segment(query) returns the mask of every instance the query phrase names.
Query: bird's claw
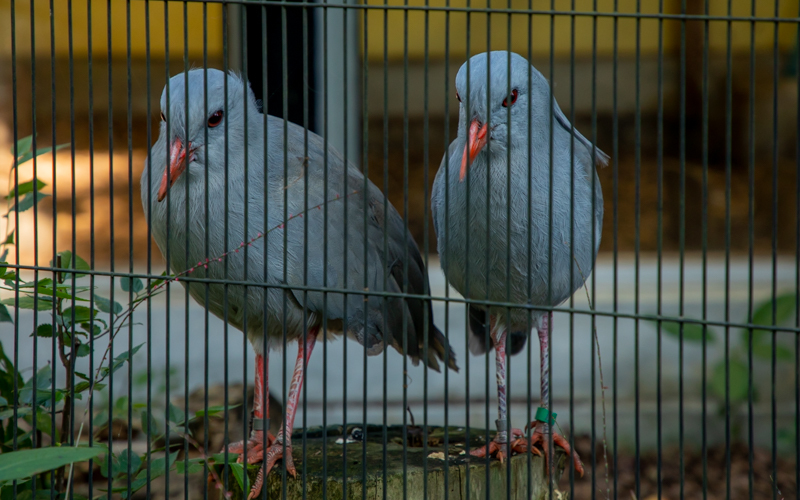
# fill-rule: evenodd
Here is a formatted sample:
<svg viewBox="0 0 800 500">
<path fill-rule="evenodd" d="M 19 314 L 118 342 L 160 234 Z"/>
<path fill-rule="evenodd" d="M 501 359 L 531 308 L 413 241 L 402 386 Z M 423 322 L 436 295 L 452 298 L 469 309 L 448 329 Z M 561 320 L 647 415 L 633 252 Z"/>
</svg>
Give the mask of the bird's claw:
<svg viewBox="0 0 800 500">
<path fill-rule="evenodd" d="M 291 440 L 287 439 L 285 445 L 286 453 L 284 456 L 284 444 L 279 437 L 269 448 L 266 453 L 265 466 L 265 477 L 269 473 L 279 459 L 283 458 L 286 470 L 292 477 L 296 477 L 296 469 L 293 462 Z"/>
<path fill-rule="evenodd" d="M 237 454 L 236 463 L 242 463 L 245 461 L 245 442 L 247 451 L 246 460 L 247 464 L 255 464 L 264 461 L 264 435 L 263 431 L 253 431 L 250 439 L 236 442 L 223 447 L 219 452 L 223 454 L 226 450 L 230 454 Z M 260 493 L 263 482 L 263 466 L 248 498 L 252 498 Z M 271 432 L 267 431 L 266 436 L 266 446 L 269 447 L 276 442 L 276 438 Z M 209 488 L 213 487 L 215 481 L 213 473 L 209 473 L 208 480 Z M 222 489 L 222 484 L 217 486 Z"/>
<path fill-rule="evenodd" d="M 535 429 L 529 441 L 523 436 L 519 437 L 515 442 L 514 448 L 529 450 L 533 453 L 544 455 L 546 468 L 549 475 L 549 457 L 550 453 L 548 435 L 542 431 L 541 423 L 537 421 L 530 424 L 530 428 Z M 567 455 L 571 457 L 576 471 L 583 477 L 584 473 L 584 469 L 577 451 L 572 450 L 567 440 L 562 436 L 551 429 L 554 445 L 561 447 Z M 541 453 L 536 446 L 538 444 L 542 447 Z"/>
<path fill-rule="evenodd" d="M 498 435 L 485 446 L 470 451 L 470 455 L 477 458 L 482 458 L 488 455 L 498 459 L 502 464 L 508 456 L 508 443 L 498 441 Z M 512 429 L 511 434 L 510 453 L 513 455 L 526 451 L 528 447 L 520 447 L 518 442 L 524 435 L 520 429 Z"/>
</svg>

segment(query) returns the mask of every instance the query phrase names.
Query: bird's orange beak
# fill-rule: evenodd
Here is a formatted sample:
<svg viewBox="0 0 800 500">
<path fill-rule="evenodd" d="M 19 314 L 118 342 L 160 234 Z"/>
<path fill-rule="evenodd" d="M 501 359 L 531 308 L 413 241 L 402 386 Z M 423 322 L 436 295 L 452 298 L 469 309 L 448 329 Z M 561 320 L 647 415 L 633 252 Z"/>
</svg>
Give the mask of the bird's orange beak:
<svg viewBox="0 0 800 500">
<path fill-rule="evenodd" d="M 159 203 L 164 199 L 168 191 L 186 168 L 187 164 L 186 159 L 186 151 L 180 138 L 175 138 L 170 149 L 170 160 L 169 164 L 165 169 L 161 184 L 158 193 L 157 199 Z M 191 149 L 191 142 L 188 142 L 188 149 Z"/>
<path fill-rule="evenodd" d="M 475 119 L 470 124 L 467 143 L 464 150 L 460 172 L 460 181 L 465 180 L 468 165 L 473 163 L 478 154 L 487 143 L 488 123 L 481 126 L 479 120 Z"/>
</svg>

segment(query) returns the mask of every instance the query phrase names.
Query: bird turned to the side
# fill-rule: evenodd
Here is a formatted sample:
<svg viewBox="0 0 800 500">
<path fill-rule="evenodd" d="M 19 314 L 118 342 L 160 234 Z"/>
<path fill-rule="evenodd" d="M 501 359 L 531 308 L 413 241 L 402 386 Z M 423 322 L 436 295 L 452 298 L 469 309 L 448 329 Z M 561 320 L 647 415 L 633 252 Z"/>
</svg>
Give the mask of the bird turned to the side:
<svg viewBox="0 0 800 500">
<path fill-rule="evenodd" d="M 551 315 L 530 306 L 556 306 L 572 296 L 592 271 L 600 241 L 603 211 L 602 192 L 594 165 L 607 164 L 608 157 L 572 127 L 551 95 L 548 82 L 524 57 L 503 50 L 474 56 L 460 68 L 455 80 L 459 104 L 458 136 L 443 159 L 432 189 L 432 211 L 442 268 L 450 284 L 468 299 L 527 305 L 525 309 L 469 304 L 470 352 L 478 355 L 495 348 L 499 406 L 498 433 L 491 443 L 472 452 L 479 457 L 490 454 L 501 459 L 510 452 L 541 452 L 533 446 L 540 444 L 548 456 L 550 426 L 555 414 L 548 418 L 549 385 L 548 330 Z M 541 400 L 530 440 L 518 429 L 507 430 L 506 397 L 506 348 L 512 355 L 521 351 L 532 327 L 539 331 L 541 370 Z M 567 440 L 553 431 L 553 442 L 571 453 Z M 571 452 L 577 472 L 584 473 L 576 452 Z"/>
<path fill-rule="evenodd" d="M 227 451 L 246 455 L 247 463 L 265 462 L 248 497 L 257 496 L 271 467 L 282 457 L 289 474 L 296 475 L 291 454 L 292 427 L 307 363 L 319 333 L 326 335 L 346 335 L 364 345 L 368 354 L 379 354 L 387 344 L 410 357 L 415 364 L 427 353 L 426 366 L 439 371 L 439 359 L 457 371 L 453 350 L 434 324 L 430 300 L 377 296 L 381 292 L 423 294 L 428 290 L 428 275 L 418 249 L 397 211 L 385 202 L 383 193 L 351 165 L 346 165 L 337 150 L 325 147 L 322 137 L 272 116 L 261 115 L 249 84 L 235 74 L 212 69 L 196 69 L 172 77 L 161 96 L 162 123 L 142 176 L 142 201 L 154 238 L 174 273 L 195 267 L 190 277 L 235 281 L 241 284 L 181 282 L 198 303 L 246 334 L 256 354 L 253 430 L 249 441 L 230 444 Z M 300 343 L 286 407 L 286 417 L 277 438 L 263 431 L 269 429 L 265 359 L 270 346 L 281 347 L 284 339 Z M 357 292 L 348 294 L 319 291 L 323 288 Z"/>
</svg>

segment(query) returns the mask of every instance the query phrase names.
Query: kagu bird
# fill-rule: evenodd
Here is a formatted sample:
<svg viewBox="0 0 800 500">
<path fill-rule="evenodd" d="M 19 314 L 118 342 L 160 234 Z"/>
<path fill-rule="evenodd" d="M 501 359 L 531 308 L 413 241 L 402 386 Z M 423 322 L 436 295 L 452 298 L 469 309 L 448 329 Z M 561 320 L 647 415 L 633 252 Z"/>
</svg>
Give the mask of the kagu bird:
<svg viewBox="0 0 800 500">
<path fill-rule="evenodd" d="M 572 127 L 551 96 L 548 81 L 520 55 L 503 51 L 477 54 L 461 67 L 456 77 L 457 96 L 460 102 L 458 136 L 451 144 L 436 175 L 432 193 L 432 212 L 442 267 L 449 283 L 468 299 L 535 306 L 557 306 L 582 286 L 592 269 L 599 246 L 603 212 L 602 193 L 594 164 L 607 164 L 608 157 Z M 551 314 L 530 308 L 485 307 L 473 304 L 469 306 L 470 352 L 480 354 L 495 348 L 499 405 L 498 432 L 493 442 L 473 452 L 474 456 L 496 455 L 502 460 L 509 450 L 539 452 L 533 446 L 539 442 L 548 454 L 549 402 L 548 330 Z M 506 346 L 512 355 L 522 350 L 531 328 L 537 328 L 541 350 L 541 405 L 530 441 L 517 429 L 508 437 L 506 409 Z M 553 441 L 570 453 L 566 439 L 554 432 Z M 584 470 L 576 453 L 572 454 L 576 469 L 582 474 Z"/>
<path fill-rule="evenodd" d="M 385 212 L 383 193 L 351 165 L 345 165 L 337 150 L 326 148 L 319 135 L 305 132 L 303 128 L 272 116 L 261 115 L 249 85 L 238 76 L 213 69 L 196 69 L 172 77 L 161 96 L 162 119 L 158 141 L 153 145 L 141 180 L 143 205 L 154 238 L 173 272 L 194 268 L 189 277 L 232 280 L 240 284 L 182 282 L 198 303 L 246 334 L 256 354 L 254 421 L 250 440 L 228 445 L 230 453 L 246 453 L 247 463 L 265 462 L 249 496 L 257 496 L 270 469 L 282 457 L 289 473 L 296 474 L 291 455 L 291 437 L 294 418 L 307 363 L 318 335 L 346 335 L 365 345 L 369 354 L 378 354 L 388 345 L 411 357 L 415 365 L 422 357 L 427 339 L 427 367 L 439 370 L 439 359 L 457 371 L 454 353 L 434 323 L 430 301 L 358 294 L 366 288 L 371 292 L 392 292 L 425 293 L 429 279 L 418 249 L 397 211 L 390 204 Z M 270 346 L 282 345 L 283 337 L 300 345 L 286 405 L 286 418 L 277 438 L 263 432 L 269 428 L 265 360 Z M 357 292 L 348 294 L 318 291 L 322 288 Z M 384 233 L 388 239 L 388 251 L 384 253 Z"/>
</svg>

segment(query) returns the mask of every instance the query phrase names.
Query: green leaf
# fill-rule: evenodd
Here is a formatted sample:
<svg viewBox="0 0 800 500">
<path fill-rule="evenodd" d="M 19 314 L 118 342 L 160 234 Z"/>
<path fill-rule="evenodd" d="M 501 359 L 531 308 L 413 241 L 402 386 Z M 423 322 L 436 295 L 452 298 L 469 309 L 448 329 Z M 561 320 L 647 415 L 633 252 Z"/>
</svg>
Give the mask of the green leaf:
<svg viewBox="0 0 800 500">
<path fill-rule="evenodd" d="M 53 328 L 51 324 L 43 324 L 38 326 L 36 331 L 31 334 L 31 337 L 47 338 L 51 338 L 53 335 Z"/>
<path fill-rule="evenodd" d="M 185 413 L 181 409 L 170 403 L 168 410 L 168 420 L 173 423 L 180 424 L 185 421 Z"/>
<path fill-rule="evenodd" d="M 32 180 L 18 184 L 16 189 L 12 190 L 6 197 L 7 200 L 15 199 L 16 196 L 21 196 L 25 194 L 33 192 L 34 190 L 39 191 L 48 184 L 38 179 L 36 179 L 35 185 L 33 178 Z"/>
<path fill-rule="evenodd" d="M 88 271 L 92 269 L 87 262 L 78 255 L 73 256 L 71 251 L 67 250 L 58 253 L 61 257 L 61 268 L 68 269 L 74 269 L 80 271 Z M 64 272 L 66 278 L 69 279 L 73 277 L 73 274 Z M 74 277 L 79 278 L 85 276 L 85 274 L 75 273 Z M 51 261 L 51 266 L 55 266 L 54 261 Z"/>
<path fill-rule="evenodd" d="M 32 413 L 32 407 L 26 406 L 24 407 L 17 407 L 17 417 L 19 418 L 23 417 Z M 10 408 L 0 412 L 0 420 L 11 418 L 14 416 L 14 408 Z"/>
<path fill-rule="evenodd" d="M 125 449 L 119 455 L 119 471 L 124 474 L 133 475 L 138 471 L 142 463 L 140 457 L 135 453 L 128 449 Z"/>
<path fill-rule="evenodd" d="M 76 352 L 76 356 L 79 357 L 84 357 L 89 355 L 91 351 L 91 347 L 87 344 L 81 344 L 77 346 Z"/>
<path fill-rule="evenodd" d="M 775 325 L 779 325 L 788 320 L 794 311 L 797 298 L 797 293 L 787 293 L 776 297 L 774 302 L 775 304 Z M 773 320 L 772 311 L 773 301 L 769 299 L 760 304 L 753 313 L 752 319 L 752 323 L 758 325 L 773 325 Z"/>
<path fill-rule="evenodd" d="M 713 332 L 710 328 L 706 327 L 704 332 L 703 325 L 692 323 L 683 323 L 683 337 L 684 341 L 693 342 L 702 342 L 704 334 L 707 342 L 715 342 L 715 337 Z M 680 338 L 680 323 L 668 321 L 661 321 L 662 331 L 676 338 Z"/>
<path fill-rule="evenodd" d="M 0 481 L 6 481 L 24 478 L 61 467 L 70 463 L 86 461 L 95 457 L 104 451 L 101 447 L 50 447 L 6 452 L 0 455 Z"/>
<path fill-rule="evenodd" d="M 96 315 L 96 311 L 84 306 L 76 306 L 65 309 L 60 316 L 63 318 L 65 326 L 69 326 L 73 324 L 87 323 Z"/>
<path fill-rule="evenodd" d="M 106 367 L 101 368 L 101 373 L 104 377 L 111 373 L 116 371 L 137 352 L 145 344 L 143 343 L 135 347 L 130 351 L 124 352 L 115 358 L 112 363 L 110 368 Z"/>
<path fill-rule="evenodd" d="M 143 289 L 144 287 L 142 280 L 138 278 L 134 278 L 122 277 L 120 280 L 120 284 L 123 291 L 137 293 Z"/>
<path fill-rule="evenodd" d="M 233 462 L 229 464 L 229 466 L 240 487 L 242 491 L 248 491 L 249 487 L 248 480 L 249 479 L 245 474 L 243 465 L 238 463 Z"/>
<path fill-rule="evenodd" d="M 142 428 L 142 432 L 146 434 L 155 435 L 158 433 L 157 424 L 155 420 L 149 412 L 145 410 L 140 413 L 141 422 Z"/>
<path fill-rule="evenodd" d="M 17 162 L 17 166 L 28 161 L 34 157 L 34 152 L 29 151 L 21 156 Z M 36 150 L 35 156 L 39 156 L 47 153 L 53 150 L 53 148 L 48 146 L 49 147 L 40 148 Z M 56 146 L 56 150 L 69 146 L 69 144 L 62 144 Z"/>
<path fill-rule="evenodd" d="M 204 459 L 200 458 L 197 458 L 186 461 L 183 460 L 176 463 L 176 470 L 178 474 L 193 474 L 201 472 L 204 470 Z"/>
<path fill-rule="evenodd" d="M 5 304 L 0 303 L 0 323 L 4 322 L 13 323 L 13 320 Z"/>
<path fill-rule="evenodd" d="M 754 343 L 753 348 L 753 355 L 763 360 L 772 361 L 772 342 L 768 341 Z M 791 350 L 780 344 L 776 344 L 776 359 L 779 361 L 789 361 L 793 359 L 793 354 Z"/>
<path fill-rule="evenodd" d="M 748 399 L 748 369 L 747 365 L 738 360 L 730 359 L 729 364 L 730 375 L 729 378 L 729 396 L 731 405 L 735 405 L 743 402 Z M 725 362 L 719 362 L 714 366 L 710 384 L 710 388 L 713 393 L 719 400 L 724 402 L 726 393 L 725 390 L 726 383 L 725 370 Z"/>
<path fill-rule="evenodd" d="M 25 295 L 27 296 L 19 296 L 17 301 L 15 304 L 15 297 L 11 297 L 1 300 L 0 304 L 15 306 L 22 309 L 33 309 L 40 310 L 52 308 L 52 302 L 45 296 L 39 296 L 38 300 L 34 300 L 34 297 Z"/>
<path fill-rule="evenodd" d="M 98 324 L 94 324 L 90 323 L 86 322 L 88 323 L 81 323 L 81 328 L 88 333 L 92 334 L 96 336 L 100 334 L 102 330 L 100 326 Z"/>
<path fill-rule="evenodd" d="M 39 369 L 36 375 L 36 404 L 40 404 L 50 399 L 52 392 L 46 390 L 50 388 L 52 380 L 52 374 L 50 365 L 48 364 Z M 33 400 L 34 386 L 33 388 L 34 377 L 31 377 L 20 391 L 20 402 L 24 404 L 33 404 Z"/>
<path fill-rule="evenodd" d="M 114 314 L 119 314 L 123 311 L 122 305 L 115 301 L 113 303 L 113 307 L 110 300 L 95 294 L 93 295 L 95 304 L 97 308 L 102 312 L 107 313 L 111 313 L 112 309 Z"/>
<path fill-rule="evenodd" d="M 209 417 L 213 416 L 225 411 L 226 407 L 222 405 L 216 406 L 210 406 L 207 411 Z M 195 418 L 201 418 L 205 416 L 206 412 L 205 410 L 200 410 L 195 413 Z M 241 406 L 239 403 L 235 405 L 228 405 L 228 410 Z"/>
<path fill-rule="evenodd" d="M 169 468 L 170 470 L 180 451 L 175 451 L 169 455 L 169 462 L 166 461 L 167 456 L 159 458 L 150 461 L 150 479 L 152 480 L 157 478 L 164 474 Z M 147 470 L 145 468 L 138 473 L 137 478 L 138 479 L 147 477 Z"/>
<path fill-rule="evenodd" d="M 100 472 L 103 477 L 114 477 L 118 474 L 119 470 L 119 459 L 113 453 L 105 456 L 99 461 L 100 465 Z"/>
<path fill-rule="evenodd" d="M 41 192 L 37 192 L 35 196 L 34 193 L 28 193 L 23 196 L 18 202 L 11 206 L 8 212 L 5 217 L 7 218 L 10 213 L 16 211 L 20 213 L 28 210 L 34 206 L 34 201 L 39 202 L 50 195 Z"/>
<path fill-rule="evenodd" d="M 0 243 L 0 245 L 13 245 L 14 243 L 14 239 L 15 229 L 12 229 L 6 238 L 6 240 L 2 243 Z M 0 273 L 0 277 L 4 275 L 5 268 L 3 268 Z"/>
<path fill-rule="evenodd" d="M 141 477 L 136 479 L 130 483 L 130 489 L 127 485 L 119 488 L 114 488 L 112 491 L 120 493 L 122 498 L 128 498 L 129 491 L 131 494 L 136 492 L 147 484 L 147 477 Z"/>
<path fill-rule="evenodd" d="M 16 154 L 18 158 L 31 150 L 33 138 L 33 135 L 29 135 L 29 136 L 19 139 L 16 144 Z M 12 157 L 15 153 L 15 149 L 12 145 L 11 151 Z"/>
</svg>

